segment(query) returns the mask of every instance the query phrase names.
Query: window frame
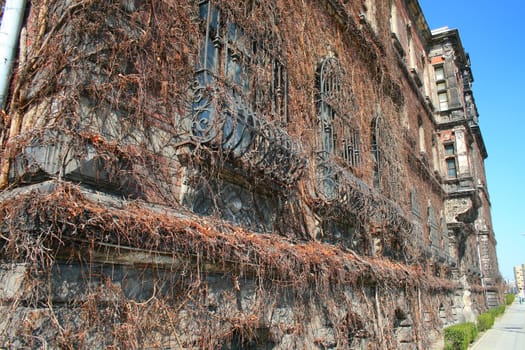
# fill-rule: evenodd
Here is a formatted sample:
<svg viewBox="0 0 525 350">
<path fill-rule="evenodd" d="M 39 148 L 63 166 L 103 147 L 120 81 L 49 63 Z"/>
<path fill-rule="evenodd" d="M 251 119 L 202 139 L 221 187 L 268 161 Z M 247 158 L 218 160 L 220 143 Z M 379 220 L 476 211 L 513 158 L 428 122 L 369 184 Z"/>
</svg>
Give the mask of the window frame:
<svg viewBox="0 0 525 350">
<path fill-rule="evenodd" d="M 434 65 L 435 84 L 437 93 L 437 98 L 439 106 L 439 111 L 445 111 L 449 109 L 449 101 L 448 90 L 445 72 L 444 64 Z"/>
<path fill-rule="evenodd" d="M 228 93 L 235 99 L 257 114 L 269 116 L 280 126 L 285 126 L 289 121 L 288 109 L 289 101 L 287 68 L 279 52 L 272 52 L 265 47 L 263 41 L 246 34 L 241 26 L 223 13 L 213 0 L 206 0 L 198 2 L 201 33 L 203 37 L 200 42 L 196 71 L 198 83 L 205 86 L 214 85 L 219 81 L 223 81 Z M 260 69 L 264 70 L 270 78 L 262 83 L 256 73 Z"/>
<path fill-rule="evenodd" d="M 321 63 L 319 69 L 317 86 L 318 100 L 318 111 L 320 126 L 320 143 L 319 147 L 323 158 L 334 156 L 344 162 L 347 166 L 354 167 L 360 166 L 362 161 L 361 156 L 361 145 L 360 134 L 358 128 L 352 127 L 350 111 L 352 107 L 344 105 L 348 97 L 344 96 L 343 85 L 342 87 L 343 70 L 337 57 L 333 56 L 327 56 Z"/>
<path fill-rule="evenodd" d="M 445 71 L 444 66 L 445 65 L 442 64 L 434 66 L 435 80 L 437 82 L 445 81 Z"/>
<path fill-rule="evenodd" d="M 458 177 L 457 155 L 454 142 L 447 142 L 449 143 L 444 143 L 444 150 L 445 158 L 446 172 L 447 178 L 452 179 L 454 179 Z"/>
<path fill-rule="evenodd" d="M 444 111 L 449 109 L 449 103 L 448 92 L 446 91 L 441 91 L 443 92 L 438 92 L 438 99 L 440 110 L 440 111 Z"/>
</svg>

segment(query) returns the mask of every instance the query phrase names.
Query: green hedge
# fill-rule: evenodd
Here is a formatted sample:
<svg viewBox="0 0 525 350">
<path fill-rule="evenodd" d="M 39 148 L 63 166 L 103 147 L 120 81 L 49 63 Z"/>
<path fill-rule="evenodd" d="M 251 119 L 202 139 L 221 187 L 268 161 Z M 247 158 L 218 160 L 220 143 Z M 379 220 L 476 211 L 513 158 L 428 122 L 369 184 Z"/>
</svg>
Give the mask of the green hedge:
<svg viewBox="0 0 525 350">
<path fill-rule="evenodd" d="M 495 319 L 495 318 L 494 314 L 490 312 L 480 314 L 477 318 L 477 323 L 478 329 L 481 333 L 482 332 L 489 329 L 493 326 Z"/>
<path fill-rule="evenodd" d="M 494 317 L 495 318 L 498 316 L 503 315 L 505 311 L 506 307 L 505 305 L 500 305 L 500 306 L 493 308 L 489 310 L 488 309 L 488 313 L 492 314 Z"/>
<path fill-rule="evenodd" d="M 486 312 L 481 314 L 477 317 L 477 322 L 478 330 L 481 332 L 490 329 L 494 324 L 496 316 L 497 317 L 503 314 L 505 311 L 506 306 L 504 305 L 500 305 L 500 306 L 490 309 Z"/>
<path fill-rule="evenodd" d="M 444 330 L 445 350 L 467 350 L 470 343 L 474 341 L 478 333 L 477 327 L 475 323 L 463 323 L 447 327 Z"/>
<path fill-rule="evenodd" d="M 485 331 L 491 328 L 494 324 L 496 317 L 501 315 L 505 312 L 506 306 L 502 305 L 491 309 L 484 313 L 480 314 L 477 318 L 477 325 L 474 323 L 462 323 L 447 327 L 444 330 L 445 345 L 444 350 L 467 350 L 470 343 L 474 341 L 479 332 Z M 508 297 L 506 301 L 508 302 Z"/>
<path fill-rule="evenodd" d="M 510 305 L 514 302 L 515 298 L 515 294 L 507 294 L 505 297 L 506 305 Z"/>
</svg>

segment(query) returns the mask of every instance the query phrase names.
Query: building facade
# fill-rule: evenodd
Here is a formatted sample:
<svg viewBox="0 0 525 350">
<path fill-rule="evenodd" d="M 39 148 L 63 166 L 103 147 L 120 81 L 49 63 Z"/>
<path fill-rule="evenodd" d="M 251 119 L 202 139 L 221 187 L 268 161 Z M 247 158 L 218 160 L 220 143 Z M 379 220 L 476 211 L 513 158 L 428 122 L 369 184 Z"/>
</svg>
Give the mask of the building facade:
<svg viewBox="0 0 525 350">
<path fill-rule="evenodd" d="M 445 27 L 432 32 L 433 43 L 429 58 L 434 72 L 433 99 L 436 103 L 436 121 L 442 162 L 444 186 L 446 192 L 445 207 L 449 236 L 458 238 L 466 243 L 463 247 L 461 243 L 452 247 L 452 254 L 463 261 L 463 274 L 474 280 L 480 279 L 480 283 L 487 291 L 487 303 L 492 307 L 498 304 L 498 292 L 495 279 L 499 277 L 495 248 L 496 244 L 490 216 L 490 200 L 486 184 L 486 179 L 483 161 L 487 154 L 478 123 L 478 114 L 472 92 L 473 75 L 470 66 L 470 59 L 464 50 L 457 30 L 451 30 Z"/>
<path fill-rule="evenodd" d="M 16 59 L 3 111 L 0 140 L 2 156 L 0 225 L 2 268 L 1 308 L 10 316 L 0 322 L 0 346 L 105 348 L 110 346 L 132 348 L 284 349 L 288 348 L 427 349 L 443 326 L 466 320 L 501 302 L 502 283 L 498 268 L 484 168 L 485 150 L 472 89 L 473 75 L 457 29 L 430 30 L 417 1 L 229 1 L 56 1 L 33 1 L 25 6 Z"/>
<path fill-rule="evenodd" d="M 513 268 L 514 269 L 514 273 L 515 281 L 517 291 L 521 296 L 525 290 L 525 273 L 524 275 L 525 269 L 525 264 L 521 264 L 523 265 L 518 265 Z"/>
</svg>

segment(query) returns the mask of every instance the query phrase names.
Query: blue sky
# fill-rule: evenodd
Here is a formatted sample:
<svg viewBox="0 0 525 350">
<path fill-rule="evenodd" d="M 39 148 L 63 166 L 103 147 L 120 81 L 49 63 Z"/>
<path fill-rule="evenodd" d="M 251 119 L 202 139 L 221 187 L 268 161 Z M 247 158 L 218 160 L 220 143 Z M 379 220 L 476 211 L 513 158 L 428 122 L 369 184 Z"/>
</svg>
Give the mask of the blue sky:
<svg viewBox="0 0 525 350">
<path fill-rule="evenodd" d="M 420 0 L 419 2 L 431 29 L 445 26 L 458 29 L 465 49 L 470 55 L 474 80 L 473 90 L 480 117 L 479 122 L 489 155 L 485 162 L 492 209 L 493 226 L 497 241 L 497 252 L 501 274 L 506 279 L 514 279 L 512 267 L 525 262 L 525 235 L 521 235 L 525 230 L 525 141 L 525 93 L 523 87 L 525 80 L 525 63 L 521 61 L 525 56 L 525 44 L 523 28 L 525 9 L 525 0 L 503 0 L 496 2 L 489 0 Z"/>
</svg>

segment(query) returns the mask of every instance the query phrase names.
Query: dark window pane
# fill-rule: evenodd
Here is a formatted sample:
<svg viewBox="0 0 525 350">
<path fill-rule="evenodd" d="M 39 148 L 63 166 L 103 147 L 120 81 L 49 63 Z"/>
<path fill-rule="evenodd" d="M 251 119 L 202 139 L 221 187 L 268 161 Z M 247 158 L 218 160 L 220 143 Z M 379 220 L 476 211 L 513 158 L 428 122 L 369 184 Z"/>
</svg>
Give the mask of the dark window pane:
<svg viewBox="0 0 525 350">
<path fill-rule="evenodd" d="M 450 158 L 446 160 L 447 166 L 447 172 L 449 177 L 456 177 L 457 175 L 455 160 L 456 159 Z"/>
</svg>

